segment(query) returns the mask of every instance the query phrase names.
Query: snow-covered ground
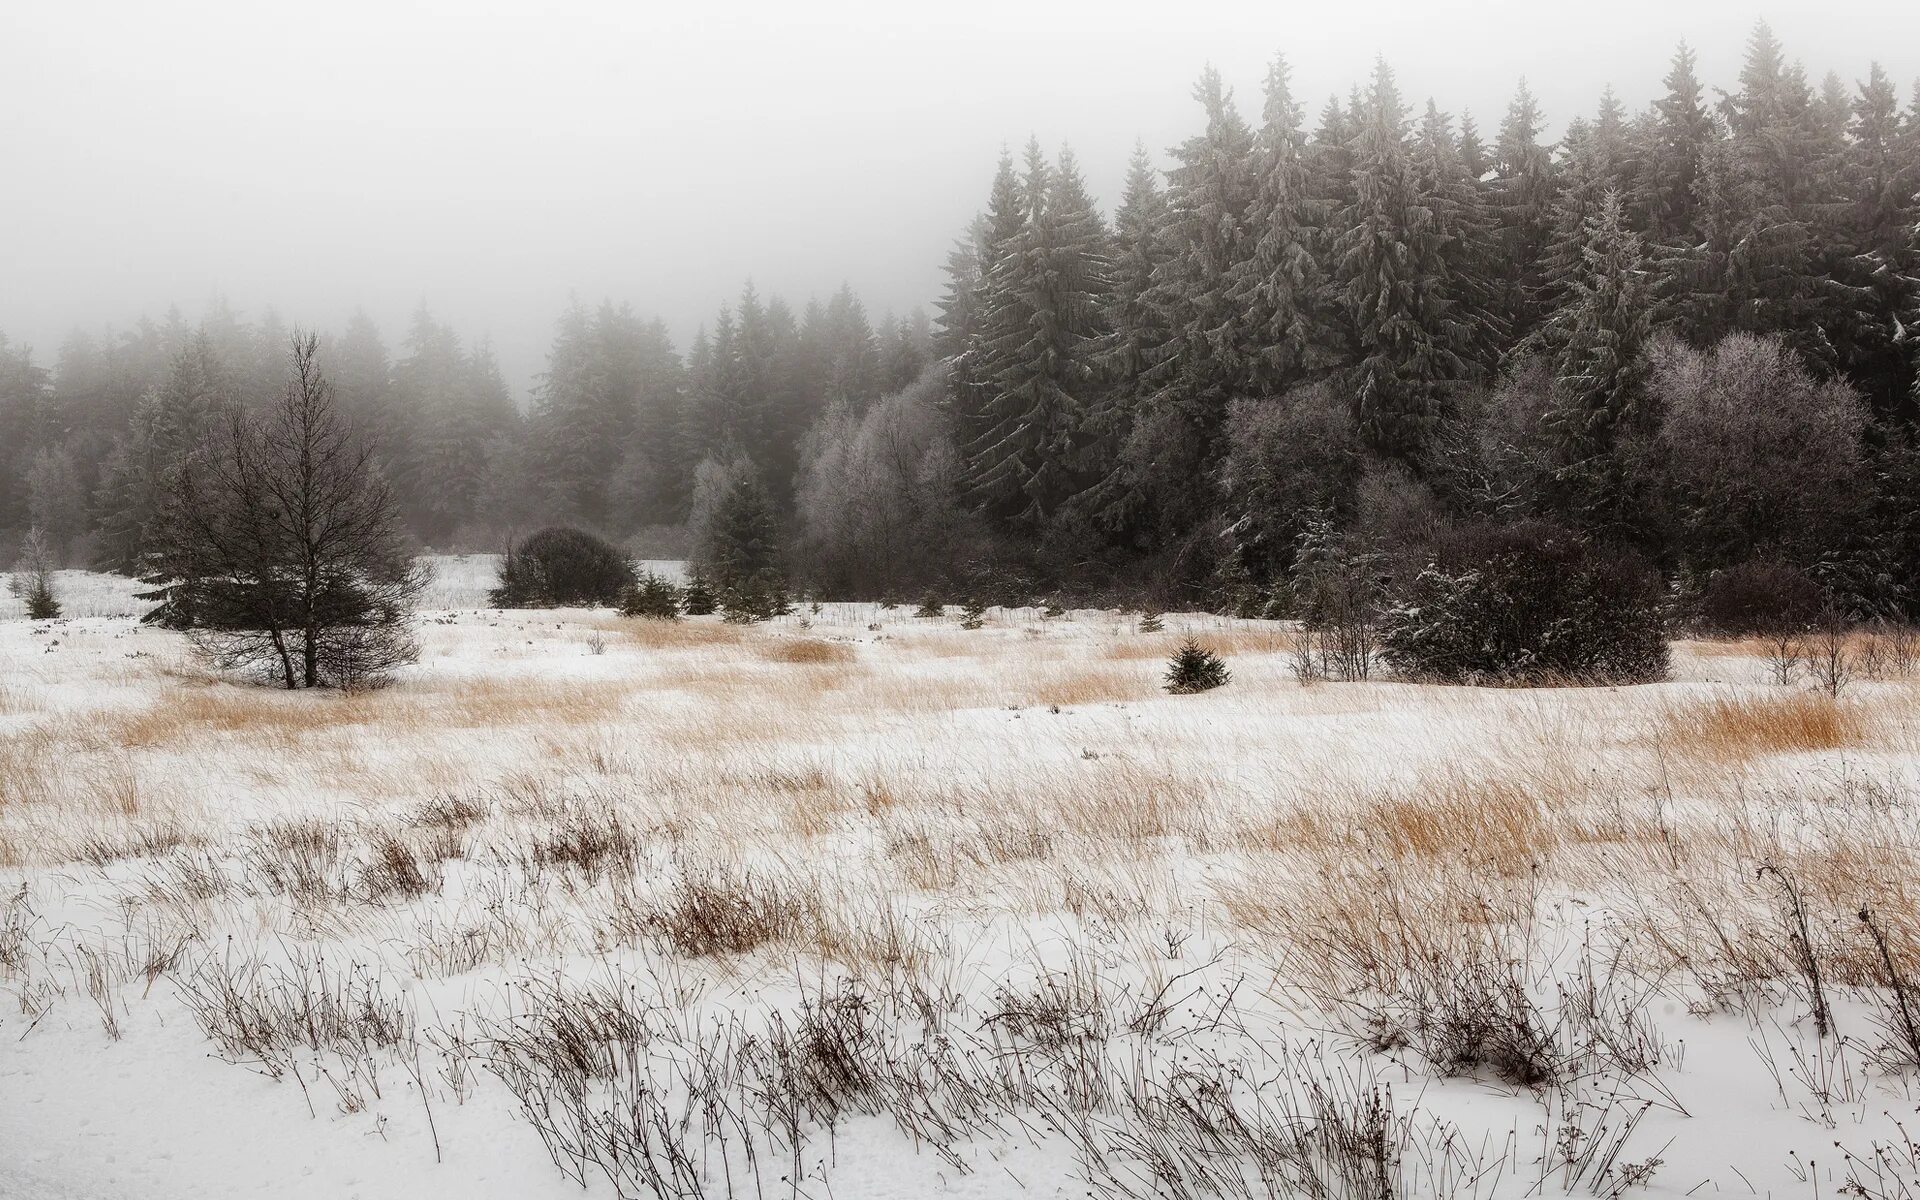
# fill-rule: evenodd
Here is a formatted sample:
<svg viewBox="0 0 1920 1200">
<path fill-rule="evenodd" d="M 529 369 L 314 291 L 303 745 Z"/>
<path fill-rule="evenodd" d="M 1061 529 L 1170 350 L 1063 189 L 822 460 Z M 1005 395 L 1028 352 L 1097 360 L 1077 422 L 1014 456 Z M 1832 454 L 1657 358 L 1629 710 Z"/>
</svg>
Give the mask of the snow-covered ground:
<svg viewBox="0 0 1920 1200">
<path fill-rule="evenodd" d="M 1916 1196 L 1914 1059 L 1888 979 L 1920 978 L 1916 683 L 1862 679 L 1837 701 L 1769 683 L 1756 647 L 1682 644 L 1673 683 L 1635 689 L 1450 689 L 1392 682 L 1299 685 L 1282 626 L 1176 613 L 1153 635 L 1133 615 L 994 610 L 981 630 L 872 605 L 829 605 L 754 627 L 624 620 L 600 611 L 488 612 L 490 560 L 440 559 L 419 663 L 375 695 L 286 694 L 210 677 L 175 635 L 139 625 L 126 581 L 63 575 L 70 620 L 0 619 L 0 1197 L 347 1197 L 786 1196 L 832 1197 L 1766 1195 Z M 1224 653 L 1234 678 L 1217 692 L 1174 698 L 1158 687 L 1166 656 L 1189 633 Z"/>
</svg>

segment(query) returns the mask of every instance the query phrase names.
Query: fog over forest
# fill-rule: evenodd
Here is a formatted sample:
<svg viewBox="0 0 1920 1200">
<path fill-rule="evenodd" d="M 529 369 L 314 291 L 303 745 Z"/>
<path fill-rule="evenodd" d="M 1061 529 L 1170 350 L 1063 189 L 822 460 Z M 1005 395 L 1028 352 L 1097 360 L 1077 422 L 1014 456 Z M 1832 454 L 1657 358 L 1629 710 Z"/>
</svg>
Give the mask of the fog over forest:
<svg viewBox="0 0 1920 1200">
<path fill-rule="evenodd" d="M 1214 10 L 1168 34 L 1154 12 L 989 7 L 920 22 L 856 6 L 811 22 L 777 11 L 655 18 L 612 7 L 529 17 L 415 8 L 284 20 L 246 8 L 161 19 L 130 9 L 101 37 L 101 11 L 14 14 L 29 186 L 7 191 L 0 226 L 21 232 L 0 321 L 0 545 L 154 581 L 195 576 L 174 540 L 214 463 L 251 488 L 244 424 L 276 411 L 298 343 L 304 428 L 343 417 L 383 495 L 379 526 L 428 551 L 500 550 L 545 527 L 571 526 L 644 558 L 684 559 L 739 612 L 780 611 L 791 597 L 1146 600 L 1256 616 L 1310 616 L 1333 602 L 1411 607 L 1430 567 L 1571 553 L 1710 624 L 1752 624 L 1754 605 L 1885 620 L 1920 613 L 1920 55 L 1905 13 L 1794 14 L 1777 26 L 1728 6 L 1404 11 L 1389 20 Z"/>
<path fill-rule="evenodd" d="M 1668 50 L 1683 37 L 1699 51 L 1702 78 L 1730 87 L 1747 27 L 1762 14 L 1817 81 L 1830 68 L 1851 84 L 1876 58 L 1902 88 L 1920 71 L 1920 13 L 1893 2 L 1773 13 L 1731 0 L 1614 3 L 1600 10 L 1502 0 L 1461 12 L 1407 0 L 1358 5 L 1188 4 L 1173 19 L 1153 3 L 976 3 L 949 9 L 867 2 L 832 7 L 779 5 L 338 3 L 320 9 L 223 1 L 162 6 L 84 2 L 10 5 L 0 15 L 0 129 L 17 183 L 0 191 L 0 329 L 48 361 L 71 328 L 120 327 L 179 303 L 191 319 L 216 292 L 244 315 L 272 306 L 285 321 L 338 329 L 359 305 L 396 341 L 421 302 L 466 337 L 489 337 L 510 387 L 524 405 L 567 297 L 622 300 L 665 321 L 680 347 L 746 279 L 797 304 L 849 282 L 875 317 L 932 305 L 947 244 L 980 207 L 980 181 L 1002 146 L 1073 144 L 1095 200 L 1111 215 L 1136 138 L 1161 157 L 1191 131 L 1190 86 L 1204 64 L 1215 64 L 1252 116 L 1268 58 L 1285 52 L 1309 114 L 1365 77 L 1377 53 L 1392 62 L 1406 97 L 1495 127 L 1522 75 L 1538 96 L 1551 138 L 1611 84 L 1631 112 L 1658 96 Z"/>
<path fill-rule="evenodd" d="M 0 1200 L 697 1200 L 1541 1200 L 1757 1196 L 1920 1199 L 1920 1 L 1536 0 L 882 2 L 0 0 Z"/>
</svg>

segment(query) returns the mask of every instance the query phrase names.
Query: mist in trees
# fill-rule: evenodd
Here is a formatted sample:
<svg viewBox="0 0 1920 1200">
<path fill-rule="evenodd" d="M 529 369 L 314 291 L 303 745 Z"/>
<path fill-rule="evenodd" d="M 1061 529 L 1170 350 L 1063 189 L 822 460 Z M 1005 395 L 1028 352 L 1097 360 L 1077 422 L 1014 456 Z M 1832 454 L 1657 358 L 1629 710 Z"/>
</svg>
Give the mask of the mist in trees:
<svg viewBox="0 0 1920 1200">
<path fill-rule="evenodd" d="M 1796 572 L 1860 614 L 1912 614 L 1920 599 L 1916 363 L 1920 294 L 1920 112 L 1884 72 L 1816 84 L 1763 24 L 1751 32 L 1739 75 L 1714 88 L 1686 45 L 1673 51 L 1658 96 L 1635 112 L 1608 90 L 1583 114 L 1547 113 L 1525 81 L 1486 125 L 1404 90 L 1388 62 L 1323 103 L 1298 95 L 1282 55 L 1246 104 L 1209 68 L 1192 88 L 1190 135 L 1164 151 L 1138 149 L 1109 219 L 1071 149 L 1030 140 L 982 167 L 982 209 L 954 240 L 931 315 L 871 315 L 850 286 L 796 306 L 745 281 L 683 345 L 659 321 L 615 301 L 575 302 L 555 317 L 544 372 L 516 403 L 488 346 L 421 309 L 393 341 L 362 314 L 313 348 L 417 548 L 493 550 L 545 524 L 577 525 L 650 557 L 687 557 L 719 587 L 878 598 L 943 591 L 1021 600 L 1043 592 L 1126 595 L 1247 612 L 1291 612 L 1302 563 L 1366 562 L 1385 575 L 1417 574 L 1458 531 L 1517 523 L 1637 555 L 1686 590 L 1751 562 Z M 244 318 L 216 301 L 193 323 L 177 311 L 114 334 L 75 333 L 47 359 L 0 339 L 0 546 L 35 528 L 58 561 L 139 571 L 160 545 L 154 525 L 196 452 L 277 403 L 287 331 L 276 313 Z"/>
</svg>

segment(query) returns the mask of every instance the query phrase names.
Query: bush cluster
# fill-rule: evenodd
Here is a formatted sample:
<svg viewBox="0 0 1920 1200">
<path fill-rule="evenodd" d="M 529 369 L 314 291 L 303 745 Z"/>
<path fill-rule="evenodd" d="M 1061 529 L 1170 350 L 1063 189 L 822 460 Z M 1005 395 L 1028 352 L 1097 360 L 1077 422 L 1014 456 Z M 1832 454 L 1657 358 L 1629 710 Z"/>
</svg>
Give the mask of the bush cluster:
<svg viewBox="0 0 1920 1200">
<path fill-rule="evenodd" d="M 651 572 L 646 572 L 622 594 L 620 610 L 624 616 L 666 620 L 678 620 L 681 614 L 684 590 L 669 581 Z"/>
<path fill-rule="evenodd" d="M 572 527 L 549 527 L 509 547 L 501 565 L 498 585 L 488 593 L 490 601 L 497 608 L 541 608 L 567 606 L 621 606 L 624 594 L 637 583 L 634 568 L 624 553 L 603 539 Z"/>
<path fill-rule="evenodd" d="M 1467 528 L 1447 540 L 1436 557 L 1389 605 L 1381 635 L 1383 656 L 1397 671 L 1411 678 L 1452 683 L 1641 683 L 1665 678 L 1669 662 L 1666 594 L 1659 575 L 1633 552 L 1596 547 L 1566 532 L 1541 525 Z"/>
</svg>

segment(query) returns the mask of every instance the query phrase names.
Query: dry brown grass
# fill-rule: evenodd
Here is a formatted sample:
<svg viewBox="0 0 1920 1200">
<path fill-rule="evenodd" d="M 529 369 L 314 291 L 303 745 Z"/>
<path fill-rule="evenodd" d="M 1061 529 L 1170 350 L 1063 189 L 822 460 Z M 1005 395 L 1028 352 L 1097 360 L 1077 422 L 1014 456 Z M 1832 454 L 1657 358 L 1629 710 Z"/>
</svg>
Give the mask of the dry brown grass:
<svg viewBox="0 0 1920 1200">
<path fill-rule="evenodd" d="M 1033 684 L 1028 694 L 1033 703 L 1065 707 L 1079 705 L 1144 699 L 1158 692 L 1157 680 L 1144 676 L 1139 669 L 1096 668 L 1055 671 Z"/>
<path fill-rule="evenodd" d="M 431 706 L 430 720 L 465 727 L 506 727 L 543 724 L 585 725 L 615 717 L 636 685 L 621 681 L 593 680 L 550 681 L 537 678 L 483 677 L 447 681 Z"/>
<path fill-rule="evenodd" d="M 1205 647 L 1225 657 L 1287 654 L 1294 648 L 1296 638 L 1292 631 L 1276 624 L 1241 628 L 1197 629 L 1192 635 Z M 1158 634 L 1132 634 L 1117 638 L 1100 651 L 1105 658 L 1120 660 L 1165 660 L 1171 657 L 1187 635 L 1182 632 L 1165 632 Z"/>
<path fill-rule="evenodd" d="M 280 693 L 267 689 L 217 685 L 211 687 L 176 691 L 144 710 L 108 722 L 109 737 L 125 748 L 177 746 L 188 739 L 205 734 L 243 734 L 297 736 L 369 722 L 383 705 L 376 698 L 325 691 Z"/>
<path fill-rule="evenodd" d="M 37 727 L 18 734 L 10 734 L 0 740 L 0 809 L 34 802 L 46 798 L 52 779 L 50 772 L 55 767 L 58 744 L 48 728 Z"/>
<path fill-rule="evenodd" d="M 1814 692 L 1790 692 L 1766 695 L 1718 695 L 1668 708 L 1662 715 L 1661 740 L 1668 745 L 1719 760 L 1742 760 L 1769 754 L 1816 752 L 1857 747 L 1866 743 L 1866 727 L 1858 709 L 1850 703 Z"/>
<path fill-rule="evenodd" d="M 852 663 L 855 658 L 854 650 L 846 644 L 814 638 L 779 638 L 765 643 L 761 648 L 762 655 L 771 661 L 799 665 L 826 665 Z"/>
<path fill-rule="evenodd" d="M 1503 877 L 1521 876 L 1538 865 L 1563 841 L 1563 823 L 1574 803 L 1569 794 L 1545 791 L 1523 779 L 1463 769 L 1423 778 L 1403 787 L 1360 789 L 1333 784 L 1312 788 L 1289 808 L 1243 832 L 1243 845 L 1284 853 L 1304 853 L 1315 859 L 1337 860 L 1357 851 L 1381 859 L 1462 862 Z"/>
<path fill-rule="evenodd" d="M 659 620 L 655 619 L 596 616 L 582 620 L 580 624 L 612 634 L 624 643 L 650 649 L 682 649 L 740 644 L 746 637 L 745 627 L 725 624 L 713 619 Z"/>
</svg>

